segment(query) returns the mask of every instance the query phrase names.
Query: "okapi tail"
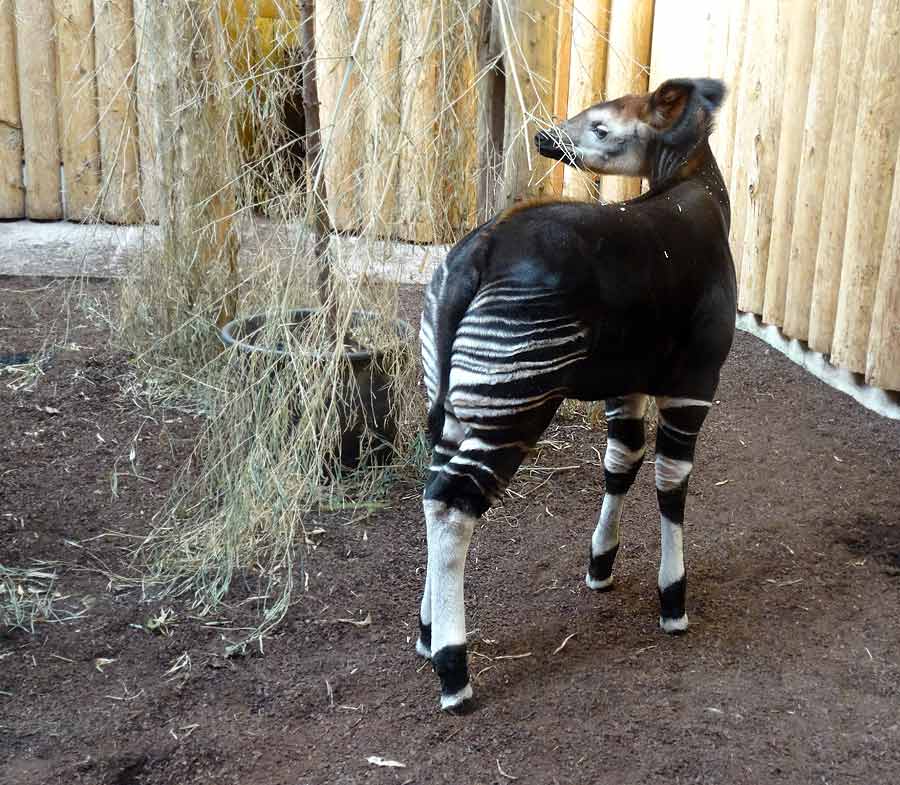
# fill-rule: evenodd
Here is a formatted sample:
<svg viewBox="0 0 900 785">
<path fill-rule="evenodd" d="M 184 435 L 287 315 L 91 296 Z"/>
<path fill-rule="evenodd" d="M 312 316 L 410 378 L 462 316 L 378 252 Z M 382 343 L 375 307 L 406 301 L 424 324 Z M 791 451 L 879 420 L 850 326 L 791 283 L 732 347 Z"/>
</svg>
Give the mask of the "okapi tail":
<svg viewBox="0 0 900 785">
<path fill-rule="evenodd" d="M 490 223 L 475 229 L 453 249 L 442 264 L 438 275 L 434 276 L 427 292 L 421 330 L 421 345 L 426 385 L 429 394 L 428 433 L 432 446 L 440 440 L 445 418 L 444 402 L 449 390 L 452 348 L 458 327 L 478 291 L 489 254 L 491 242 Z"/>
</svg>

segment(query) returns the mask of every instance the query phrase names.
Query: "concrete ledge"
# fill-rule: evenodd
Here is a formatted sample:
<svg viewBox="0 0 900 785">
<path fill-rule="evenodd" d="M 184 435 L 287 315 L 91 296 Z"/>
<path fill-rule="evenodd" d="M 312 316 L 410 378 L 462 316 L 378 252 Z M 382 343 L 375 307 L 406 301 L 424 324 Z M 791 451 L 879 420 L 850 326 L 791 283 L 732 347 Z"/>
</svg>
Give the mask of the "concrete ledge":
<svg viewBox="0 0 900 785">
<path fill-rule="evenodd" d="M 830 364 L 825 355 L 811 350 L 801 341 L 784 336 L 780 329 L 774 326 L 765 324 L 754 314 L 739 312 L 736 319 L 736 325 L 739 329 L 752 334 L 783 354 L 817 378 L 835 389 L 848 395 L 865 407 L 885 417 L 900 420 L 900 395 L 870 386 L 859 380 L 859 375 L 845 369 L 838 368 Z"/>
</svg>

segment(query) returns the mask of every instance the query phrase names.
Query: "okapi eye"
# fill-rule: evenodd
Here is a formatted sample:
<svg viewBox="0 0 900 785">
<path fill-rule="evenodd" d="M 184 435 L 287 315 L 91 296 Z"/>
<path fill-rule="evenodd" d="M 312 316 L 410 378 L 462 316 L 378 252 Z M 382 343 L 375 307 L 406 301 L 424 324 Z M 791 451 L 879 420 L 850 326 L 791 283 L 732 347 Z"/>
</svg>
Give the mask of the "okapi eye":
<svg viewBox="0 0 900 785">
<path fill-rule="evenodd" d="M 598 139 L 603 140 L 608 134 L 608 130 L 601 125 L 595 125 L 593 128 L 594 133 L 597 135 Z"/>
</svg>

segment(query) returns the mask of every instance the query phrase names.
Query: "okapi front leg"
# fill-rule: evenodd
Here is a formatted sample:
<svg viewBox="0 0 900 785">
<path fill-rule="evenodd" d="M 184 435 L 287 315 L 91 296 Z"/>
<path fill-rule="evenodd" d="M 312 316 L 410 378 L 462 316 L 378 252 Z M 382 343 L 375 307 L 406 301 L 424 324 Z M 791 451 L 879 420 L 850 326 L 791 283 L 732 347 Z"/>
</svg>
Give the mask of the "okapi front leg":
<svg viewBox="0 0 900 785">
<path fill-rule="evenodd" d="M 669 633 L 682 633 L 688 629 L 688 618 L 685 607 L 686 591 L 686 576 L 683 553 L 683 526 L 688 483 L 693 466 L 696 441 L 711 404 L 700 400 L 684 398 L 658 398 L 659 417 L 656 446 L 656 481 L 661 527 L 661 552 L 658 582 L 660 606 L 660 628 Z"/>
<path fill-rule="evenodd" d="M 644 458 L 645 446 L 645 434 L 644 419 L 649 397 L 640 393 L 623 397 L 606 400 L 607 434 L 607 446 L 604 458 L 605 491 L 600 516 L 592 537 L 590 559 L 586 582 L 589 588 L 600 591 L 611 589 L 613 581 L 612 571 L 619 544 L 619 528 L 626 495 L 636 477 Z"/>
</svg>

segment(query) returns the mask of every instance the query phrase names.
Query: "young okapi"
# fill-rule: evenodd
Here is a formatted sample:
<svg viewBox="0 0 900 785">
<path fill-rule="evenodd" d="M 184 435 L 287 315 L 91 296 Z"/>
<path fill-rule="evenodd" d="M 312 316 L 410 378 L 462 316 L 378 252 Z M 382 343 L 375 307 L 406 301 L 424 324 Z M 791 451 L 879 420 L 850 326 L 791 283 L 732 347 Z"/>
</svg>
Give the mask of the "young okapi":
<svg viewBox="0 0 900 785">
<path fill-rule="evenodd" d="M 455 246 L 430 282 L 421 327 L 421 347 L 430 408 L 428 422 L 434 453 L 424 496 L 428 557 L 417 652 L 430 658 L 441 682 L 441 708 L 457 709 L 472 697 L 467 668 L 463 574 L 475 521 L 499 498 L 529 450 L 535 445 L 564 398 L 605 402 L 609 436 L 604 461 L 605 493 L 591 546 L 586 585 L 595 590 L 610 589 L 624 500 L 645 455 L 644 418 L 650 395 L 657 401 L 656 483 L 661 519 L 661 558 L 658 579 L 662 629 L 673 634 L 687 630 L 682 542 L 685 501 L 697 437 L 712 401 L 733 337 L 736 306 L 735 276 L 728 241 L 730 207 L 726 189 L 708 143 L 714 113 L 724 97 L 724 85 L 717 80 L 670 80 L 648 95 L 628 96 L 596 105 L 535 138 L 541 154 L 596 173 L 649 177 L 650 191 L 629 202 L 605 205 L 560 201 L 527 203 L 511 208 L 475 230 Z"/>
</svg>

